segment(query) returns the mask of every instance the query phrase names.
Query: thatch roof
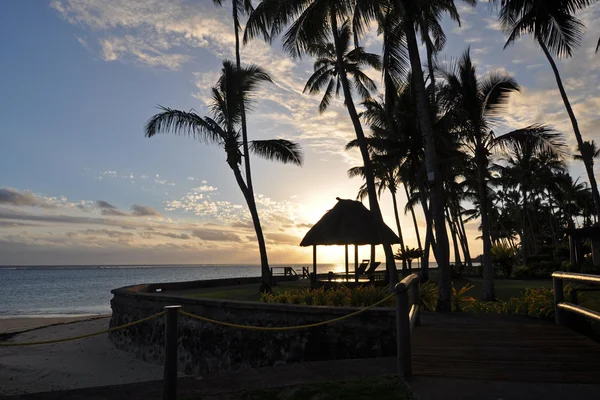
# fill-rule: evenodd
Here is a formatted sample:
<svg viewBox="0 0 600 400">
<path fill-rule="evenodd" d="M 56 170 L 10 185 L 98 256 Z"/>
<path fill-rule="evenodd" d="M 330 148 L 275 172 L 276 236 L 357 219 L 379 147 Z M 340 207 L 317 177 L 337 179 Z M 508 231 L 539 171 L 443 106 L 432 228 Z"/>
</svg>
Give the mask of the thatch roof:
<svg viewBox="0 0 600 400">
<path fill-rule="evenodd" d="M 307 233 L 300 244 L 300 246 L 320 245 L 337 245 L 354 244 L 358 245 L 379 244 L 383 242 L 378 229 L 376 220 L 372 212 L 367 209 L 361 202 L 336 198 L 339 202 L 321 218 Z M 383 233 L 389 243 L 399 243 L 399 238 L 385 223 L 383 226 Z"/>
</svg>

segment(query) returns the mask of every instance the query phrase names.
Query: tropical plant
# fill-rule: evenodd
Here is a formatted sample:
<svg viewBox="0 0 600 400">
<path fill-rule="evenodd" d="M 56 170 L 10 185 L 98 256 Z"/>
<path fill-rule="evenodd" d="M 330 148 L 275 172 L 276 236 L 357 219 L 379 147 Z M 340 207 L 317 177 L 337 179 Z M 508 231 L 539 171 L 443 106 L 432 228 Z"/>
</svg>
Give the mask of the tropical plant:
<svg viewBox="0 0 600 400">
<path fill-rule="evenodd" d="M 411 248 L 407 246 L 403 249 L 398 249 L 397 254 L 396 252 L 395 258 L 399 260 L 406 261 L 408 264 L 409 272 L 412 268 L 412 261 L 415 259 L 420 259 L 423 255 L 423 250 L 416 248 Z"/>
<path fill-rule="evenodd" d="M 472 171 L 466 173 L 466 184 L 473 186 L 480 217 L 483 243 L 483 263 L 484 281 L 483 300 L 490 301 L 495 300 L 494 271 L 492 263 L 492 241 L 490 216 L 493 212 L 490 196 L 489 182 L 490 178 L 490 158 L 493 152 L 499 148 L 521 148 L 520 144 L 532 146 L 531 151 L 548 148 L 555 152 L 558 145 L 558 134 L 544 126 L 534 125 L 498 136 L 491 129 L 498 125 L 510 95 L 520 90 L 517 82 L 507 74 L 496 72 L 491 72 L 484 76 L 478 76 L 468 49 L 458 61 L 449 67 L 439 69 L 444 81 L 439 94 L 441 105 L 448 116 L 453 120 L 455 133 L 460 137 L 470 160 Z"/>
<path fill-rule="evenodd" d="M 499 18 L 502 28 L 509 35 L 505 47 L 515 43 L 521 37 L 528 34 L 532 35 L 548 60 L 553 71 L 559 91 L 569 117 L 586 170 L 590 184 L 596 209 L 596 214 L 600 215 L 600 195 L 589 155 L 581 152 L 584 148 L 584 141 L 576 117 L 569 100 L 557 66 L 554 57 L 565 58 L 572 57 L 575 50 L 581 42 L 584 26 L 583 22 L 575 16 L 576 12 L 594 3 L 598 0 L 558 0 L 554 1 L 542 0 L 501 0 L 501 5 Z"/>
<path fill-rule="evenodd" d="M 573 158 L 576 160 L 582 161 L 586 159 L 590 160 L 592 167 L 594 166 L 594 160 L 600 156 L 600 148 L 597 147 L 594 140 L 590 141 L 585 141 L 581 147 L 578 147 L 580 154 L 575 154 Z"/>
<path fill-rule="evenodd" d="M 495 244 L 491 249 L 492 258 L 492 262 L 501 267 L 506 278 L 510 278 L 512 272 L 516 250 L 515 248 L 509 245 L 503 244 Z"/>
<path fill-rule="evenodd" d="M 217 144 L 225 150 L 227 163 L 233 172 L 237 183 L 243 194 L 250 212 L 258 240 L 261 263 L 261 272 L 262 278 L 261 291 L 270 291 L 270 274 L 264 237 L 253 195 L 242 175 L 240 168 L 243 158 L 248 158 L 249 154 L 242 152 L 243 144 L 240 132 L 242 110 L 247 108 L 252 100 L 252 96 L 259 84 L 271 82 L 270 76 L 258 66 L 250 66 L 239 69 L 231 62 L 224 60 L 221 77 L 212 90 L 212 97 L 210 106 L 211 116 L 202 117 L 193 111 L 187 112 L 160 106 L 160 112 L 149 119 L 145 127 L 146 137 L 152 137 L 159 133 L 169 133 L 188 136 L 210 144 Z M 302 165 L 302 154 L 298 144 L 283 139 L 249 141 L 249 151 L 262 158 L 287 163 Z"/>
</svg>

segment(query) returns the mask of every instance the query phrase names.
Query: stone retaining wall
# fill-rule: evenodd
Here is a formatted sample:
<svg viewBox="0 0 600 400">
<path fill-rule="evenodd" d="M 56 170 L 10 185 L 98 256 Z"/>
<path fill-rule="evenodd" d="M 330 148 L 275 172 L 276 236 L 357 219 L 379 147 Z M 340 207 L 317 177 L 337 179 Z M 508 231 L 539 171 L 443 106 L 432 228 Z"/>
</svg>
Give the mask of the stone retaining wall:
<svg viewBox="0 0 600 400">
<path fill-rule="evenodd" d="M 179 371 L 192 375 L 205 375 L 223 371 L 304 361 L 358 358 L 386 357 L 395 355 L 395 314 L 393 309 L 383 308 L 369 311 L 347 320 L 315 328 L 282 332 L 241 330 L 202 322 L 179 315 Z M 284 326 L 308 324 L 333 319 L 356 310 L 351 308 L 323 307 L 222 300 L 186 298 L 171 292 L 150 293 L 148 284 L 113 290 L 111 327 L 134 321 L 161 311 L 165 305 L 181 305 L 188 312 L 214 319 L 243 325 L 262 326 Z M 109 334 L 110 340 L 120 349 L 134 353 L 136 357 L 152 363 L 162 363 L 164 344 L 164 317 Z"/>
</svg>

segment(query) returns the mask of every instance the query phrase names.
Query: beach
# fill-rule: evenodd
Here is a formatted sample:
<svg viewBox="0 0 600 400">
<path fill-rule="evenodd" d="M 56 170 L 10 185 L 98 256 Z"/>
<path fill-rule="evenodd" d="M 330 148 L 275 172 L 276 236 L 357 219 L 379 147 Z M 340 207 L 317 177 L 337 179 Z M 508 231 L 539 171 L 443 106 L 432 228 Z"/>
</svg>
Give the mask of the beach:
<svg viewBox="0 0 600 400">
<path fill-rule="evenodd" d="M 61 343 L 34 346 L 0 347 L 0 395 L 9 395 L 41 392 L 149 381 L 163 379 L 163 370 L 161 366 L 151 364 L 135 359 L 134 355 L 116 349 L 108 339 L 107 334 Z M 0 319 L 0 332 L 6 333 L 10 331 L 15 332 L 26 330 L 11 337 L 2 343 L 42 341 L 82 335 L 107 329 L 110 319 L 107 315 L 93 317 L 23 318 L 14 318 Z"/>
</svg>

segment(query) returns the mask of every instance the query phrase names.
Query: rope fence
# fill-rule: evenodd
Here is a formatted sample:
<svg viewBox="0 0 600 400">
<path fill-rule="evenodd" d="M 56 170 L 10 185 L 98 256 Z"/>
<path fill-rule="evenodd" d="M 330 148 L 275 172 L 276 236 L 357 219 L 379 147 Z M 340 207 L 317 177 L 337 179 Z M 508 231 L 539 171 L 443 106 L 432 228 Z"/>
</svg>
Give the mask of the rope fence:
<svg viewBox="0 0 600 400">
<path fill-rule="evenodd" d="M 261 327 L 246 325 L 235 324 L 222 321 L 219 321 L 204 317 L 192 314 L 182 310 L 179 311 L 180 314 L 190 318 L 209 323 L 240 329 L 258 331 L 284 331 L 306 329 L 317 327 L 337 322 L 357 316 L 387 301 L 397 295 L 392 294 L 369 306 L 352 313 L 336 318 L 329 320 L 311 324 L 282 327 Z"/>
<path fill-rule="evenodd" d="M 72 341 L 87 338 L 128 328 L 148 321 L 162 316 L 166 314 L 166 310 L 142 319 L 126 324 L 116 327 L 111 328 L 101 331 L 83 335 L 72 337 L 59 339 L 40 341 L 29 342 L 11 343 L 0 343 L 0 347 L 12 347 L 25 346 L 38 345 L 51 344 Z"/>
</svg>

